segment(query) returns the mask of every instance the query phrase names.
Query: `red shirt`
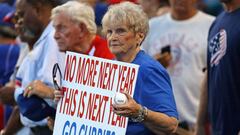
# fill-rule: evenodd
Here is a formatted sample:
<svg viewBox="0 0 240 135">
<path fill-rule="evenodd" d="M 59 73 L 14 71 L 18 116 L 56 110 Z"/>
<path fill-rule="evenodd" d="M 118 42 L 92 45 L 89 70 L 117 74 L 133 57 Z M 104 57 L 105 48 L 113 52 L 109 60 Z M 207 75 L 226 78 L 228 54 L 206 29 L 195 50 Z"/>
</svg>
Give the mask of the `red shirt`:
<svg viewBox="0 0 240 135">
<path fill-rule="evenodd" d="M 115 57 L 110 51 L 107 44 L 107 41 L 99 36 L 96 36 L 91 45 L 91 48 L 87 51 L 86 55 L 87 53 L 88 55 L 98 57 L 107 59 L 111 59 L 111 60 L 115 58 Z"/>
<path fill-rule="evenodd" d="M 0 105 L 0 130 L 4 128 L 4 112 L 3 107 L 4 106 Z"/>
<path fill-rule="evenodd" d="M 124 1 L 129 1 L 135 3 L 137 3 L 137 0 L 108 0 L 107 2 L 110 4 L 117 4 Z"/>
</svg>

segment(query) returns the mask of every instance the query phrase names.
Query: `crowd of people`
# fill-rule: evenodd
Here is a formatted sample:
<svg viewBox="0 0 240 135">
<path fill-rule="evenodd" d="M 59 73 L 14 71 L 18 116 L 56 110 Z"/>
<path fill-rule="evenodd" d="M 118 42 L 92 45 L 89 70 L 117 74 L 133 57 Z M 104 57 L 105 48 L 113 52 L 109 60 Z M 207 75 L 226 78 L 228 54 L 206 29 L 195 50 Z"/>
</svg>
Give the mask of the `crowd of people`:
<svg viewBox="0 0 240 135">
<path fill-rule="evenodd" d="M 0 135 L 53 135 L 54 119 L 58 102 L 64 95 L 60 86 L 56 87 L 55 81 L 60 81 L 60 77 L 54 78 L 52 72 L 56 62 L 60 71 L 64 71 L 65 53 L 69 51 L 116 61 L 139 65 L 134 97 L 125 92 L 128 102 L 122 105 L 112 104 L 114 114 L 130 118 L 126 130 L 126 135 L 163 135 L 167 134 L 180 135 L 240 135 L 240 129 L 240 29 L 239 25 L 240 13 L 240 0 L 219 0 L 225 9 L 219 9 L 216 13 L 222 12 L 216 17 L 204 12 L 207 6 L 202 5 L 210 1 L 189 0 L 70 0 L 0 0 L 0 7 L 0 130 Z"/>
</svg>

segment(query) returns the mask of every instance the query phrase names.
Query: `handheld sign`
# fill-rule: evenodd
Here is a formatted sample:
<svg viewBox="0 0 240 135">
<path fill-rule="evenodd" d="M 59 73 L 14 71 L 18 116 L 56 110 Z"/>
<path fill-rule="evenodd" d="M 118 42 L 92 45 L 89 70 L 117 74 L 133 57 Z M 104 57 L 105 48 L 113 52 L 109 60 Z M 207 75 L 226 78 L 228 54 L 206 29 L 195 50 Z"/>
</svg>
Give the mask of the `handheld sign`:
<svg viewBox="0 0 240 135">
<path fill-rule="evenodd" d="M 139 66 L 133 64 L 99 58 L 75 53 L 71 52 L 67 52 L 65 63 L 65 68 L 64 75 L 62 83 L 62 89 L 64 92 L 64 97 L 59 101 L 57 109 L 57 113 L 55 121 L 54 131 L 53 135 L 121 135 L 125 135 L 128 119 L 125 117 L 114 114 L 111 108 L 112 103 L 115 93 L 124 91 L 128 93 L 132 96 L 134 92 L 138 71 Z"/>
</svg>

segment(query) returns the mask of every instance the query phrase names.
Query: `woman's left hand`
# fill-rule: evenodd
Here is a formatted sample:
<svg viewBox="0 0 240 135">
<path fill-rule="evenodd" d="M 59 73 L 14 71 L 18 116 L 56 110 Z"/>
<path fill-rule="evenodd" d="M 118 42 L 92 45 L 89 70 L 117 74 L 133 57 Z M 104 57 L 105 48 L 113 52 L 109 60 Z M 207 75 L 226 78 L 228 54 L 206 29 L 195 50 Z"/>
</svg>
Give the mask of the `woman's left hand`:
<svg viewBox="0 0 240 135">
<path fill-rule="evenodd" d="M 122 93 L 125 94 L 127 98 L 127 102 L 124 104 L 120 105 L 114 104 L 112 105 L 113 109 L 113 112 L 117 114 L 118 115 L 128 117 L 135 117 L 139 115 L 139 110 L 141 109 L 141 105 L 137 103 L 136 102 L 128 93 L 124 92 Z"/>
</svg>

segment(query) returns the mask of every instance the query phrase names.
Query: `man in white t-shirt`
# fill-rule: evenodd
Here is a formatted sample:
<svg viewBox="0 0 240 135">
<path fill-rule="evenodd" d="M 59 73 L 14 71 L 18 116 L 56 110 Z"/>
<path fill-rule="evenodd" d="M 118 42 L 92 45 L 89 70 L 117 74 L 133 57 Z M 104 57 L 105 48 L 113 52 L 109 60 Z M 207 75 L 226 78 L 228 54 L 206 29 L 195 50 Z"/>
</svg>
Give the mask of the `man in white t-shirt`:
<svg viewBox="0 0 240 135">
<path fill-rule="evenodd" d="M 200 90 L 201 82 L 203 79 L 204 74 L 202 70 L 206 65 L 206 60 L 207 38 L 209 28 L 214 19 L 215 18 L 202 12 L 197 10 L 195 7 L 196 0 L 170 0 L 171 12 L 163 16 L 151 19 L 150 22 L 150 28 L 149 33 L 144 42 L 142 46 L 145 51 L 150 55 L 154 57 L 160 61 L 168 70 L 172 81 L 173 86 L 173 90 L 176 101 L 177 107 L 179 114 L 180 125 L 181 127 L 181 122 L 185 123 L 189 128 L 193 128 L 196 122 L 197 111 L 199 103 Z"/>
</svg>

